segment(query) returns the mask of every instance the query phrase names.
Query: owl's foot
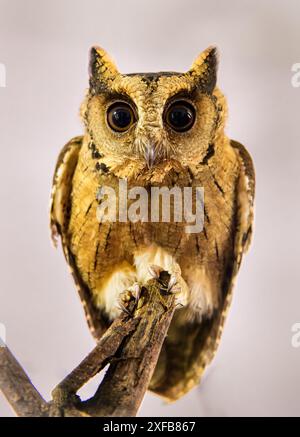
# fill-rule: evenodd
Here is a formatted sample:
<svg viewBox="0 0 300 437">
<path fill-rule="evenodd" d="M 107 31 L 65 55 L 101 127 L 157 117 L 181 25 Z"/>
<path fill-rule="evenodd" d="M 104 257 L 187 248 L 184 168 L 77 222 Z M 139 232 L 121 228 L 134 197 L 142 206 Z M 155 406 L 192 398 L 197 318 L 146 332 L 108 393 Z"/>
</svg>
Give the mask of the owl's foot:
<svg viewBox="0 0 300 437">
<path fill-rule="evenodd" d="M 181 275 L 181 270 L 178 264 L 175 262 L 169 272 L 170 278 L 167 285 L 163 284 L 162 290 L 168 293 L 176 294 L 176 303 L 181 306 L 185 306 L 188 302 L 189 290 L 188 286 L 184 280 Z M 151 265 L 148 270 L 151 276 L 155 279 L 160 280 L 160 276 L 163 270 L 160 266 L 155 265 Z"/>
<path fill-rule="evenodd" d="M 129 287 L 123 292 L 119 295 L 118 302 L 119 308 L 124 312 L 131 316 L 132 314 L 130 310 L 128 309 L 129 305 L 129 303 L 133 301 L 134 300 L 136 304 L 138 302 L 140 297 L 141 289 L 140 285 L 136 282 L 131 286 Z"/>
</svg>

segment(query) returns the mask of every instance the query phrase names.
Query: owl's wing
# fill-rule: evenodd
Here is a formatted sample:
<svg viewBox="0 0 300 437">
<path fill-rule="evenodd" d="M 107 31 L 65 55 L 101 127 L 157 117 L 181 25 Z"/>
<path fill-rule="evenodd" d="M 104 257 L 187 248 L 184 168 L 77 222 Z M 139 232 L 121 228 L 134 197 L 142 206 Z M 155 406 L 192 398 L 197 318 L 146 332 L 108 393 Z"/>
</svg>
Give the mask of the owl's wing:
<svg viewBox="0 0 300 437">
<path fill-rule="evenodd" d="M 254 216 L 253 212 L 255 192 L 255 173 L 252 158 L 244 146 L 237 141 L 231 140 L 231 145 L 237 153 L 241 164 L 241 171 L 239 179 L 237 206 L 238 204 L 237 218 L 238 216 L 235 243 L 235 254 L 238 268 L 239 266 L 243 255 L 249 248 L 251 242 L 253 227 L 253 220 Z"/>
<path fill-rule="evenodd" d="M 51 236 L 54 244 L 57 245 L 57 239 L 59 235 L 61 237 L 64 250 L 65 250 L 64 243 L 64 234 L 66 230 L 69 218 L 70 210 L 70 198 L 72 187 L 72 183 L 73 175 L 77 165 L 79 152 L 81 147 L 82 137 L 79 136 L 72 139 L 64 146 L 59 155 L 57 161 L 53 177 L 50 204 L 50 218 Z"/>
<path fill-rule="evenodd" d="M 233 288 L 243 255 L 248 248 L 251 240 L 253 221 L 253 206 L 255 190 L 255 175 L 252 160 L 244 146 L 235 141 L 231 141 L 231 145 L 236 152 L 240 163 L 240 171 L 236 188 L 236 208 L 234 244 L 233 253 L 229 254 L 227 261 L 224 265 L 224 277 L 222 291 L 222 299 L 220 305 L 211 318 L 204 319 L 200 322 L 187 323 L 185 326 L 177 325 L 175 312 L 168 335 L 163 346 L 160 358 L 150 385 L 150 389 L 169 400 L 173 401 L 181 397 L 197 384 L 198 384 L 205 369 L 212 359 L 218 346 L 232 297 Z"/>
<path fill-rule="evenodd" d="M 90 291 L 83 281 L 75 263 L 74 257 L 69 248 L 67 232 L 71 208 L 72 184 L 73 176 L 77 165 L 79 153 L 82 143 L 83 137 L 79 136 L 72 139 L 64 146 L 58 158 L 53 178 L 50 207 L 50 222 L 52 239 L 56 247 L 58 237 L 60 237 L 64 254 L 69 265 L 82 302 L 89 327 L 94 336 L 98 339 L 108 327 L 106 321 L 100 316 L 99 312 L 94 306 L 92 302 Z"/>
</svg>

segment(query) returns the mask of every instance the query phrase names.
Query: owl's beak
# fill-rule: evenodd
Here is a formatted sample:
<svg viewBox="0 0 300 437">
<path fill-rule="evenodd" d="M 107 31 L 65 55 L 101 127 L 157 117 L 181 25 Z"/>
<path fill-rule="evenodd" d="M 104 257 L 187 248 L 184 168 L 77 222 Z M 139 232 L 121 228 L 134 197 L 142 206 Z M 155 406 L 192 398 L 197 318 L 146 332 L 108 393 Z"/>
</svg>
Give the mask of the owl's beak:
<svg viewBox="0 0 300 437">
<path fill-rule="evenodd" d="M 155 146 L 152 144 L 148 146 L 147 147 L 145 151 L 145 154 L 144 154 L 147 165 L 147 166 L 150 170 L 154 164 L 156 160 L 156 153 Z"/>
</svg>

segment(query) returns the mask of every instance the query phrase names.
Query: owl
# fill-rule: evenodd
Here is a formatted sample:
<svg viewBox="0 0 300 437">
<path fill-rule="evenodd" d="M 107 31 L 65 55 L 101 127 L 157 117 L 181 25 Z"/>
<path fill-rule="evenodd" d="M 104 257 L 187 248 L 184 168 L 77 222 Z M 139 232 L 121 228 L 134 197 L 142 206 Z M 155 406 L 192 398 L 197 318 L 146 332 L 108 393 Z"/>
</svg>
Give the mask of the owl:
<svg viewBox="0 0 300 437">
<path fill-rule="evenodd" d="M 186 73 L 170 72 L 121 74 L 109 56 L 102 48 L 94 47 L 90 51 L 89 86 L 80 111 L 84 126 L 84 134 L 69 140 L 59 155 L 53 179 L 51 206 L 51 227 L 53 239 L 60 237 L 64 253 L 78 289 L 89 327 L 98 340 L 122 310 L 122 303 L 129 291 L 138 300 L 139 290 L 151 278 L 163 270 L 170 273 L 169 292 L 175 293 L 177 306 L 154 373 L 149 389 L 170 401 L 178 399 L 199 383 L 204 370 L 213 357 L 219 342 L 232 295 L 233 284 L 239 269 L 243 254 L 249 246 L 252 230 L 255 177 L 252 159 L 243 145 L 226 137 L 225 130 L 227 111 L 226 99 L 216 84 L 218 59 L 216 47 L 209 47 L 198 56 L 190 69 Z M 200 232 L 186 232 L 186 224 L 175 220 L 127 220 L 117 215 L 115 220 L 100 220 L 98 211 L 102 201 L 101 188 L 108 187 L 117 193 L 114 200 L 119 200 L 119 182 L 125 180 L 128 188 L 143 187 L 150 196 L 153 187 L 184 188 L 204 187 L 203 226 Z"/>
</svg>

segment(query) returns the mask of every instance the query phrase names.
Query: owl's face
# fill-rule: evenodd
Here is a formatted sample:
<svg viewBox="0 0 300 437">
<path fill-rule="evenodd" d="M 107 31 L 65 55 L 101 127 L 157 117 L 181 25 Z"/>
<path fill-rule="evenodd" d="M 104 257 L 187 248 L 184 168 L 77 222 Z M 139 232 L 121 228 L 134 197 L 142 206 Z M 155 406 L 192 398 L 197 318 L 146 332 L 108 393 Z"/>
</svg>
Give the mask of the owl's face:
<svg viewBox="0 0 300 437">
<path fill-rule="evenodd" d="M 190 70 L 186 73 L 167 72 L 138 74 L 120 74 L 108 56 L 102 49 L 94 48 L 91 50 L 90 73 L 90 88 L 82 109 L 87 131 L 98 150 L 106 159 L 108 166 L 116 169 L 121 167 L 134 168 L 136 172 L 145 172 L 170 162 L 179 162 L 184 166 L 194 165 L 203 160 L 216 137 L 224 128 L 226 105 L 224 97 L 216 87 L 216 48 L 209 48 L 198 57 Z"/>
</svg>

